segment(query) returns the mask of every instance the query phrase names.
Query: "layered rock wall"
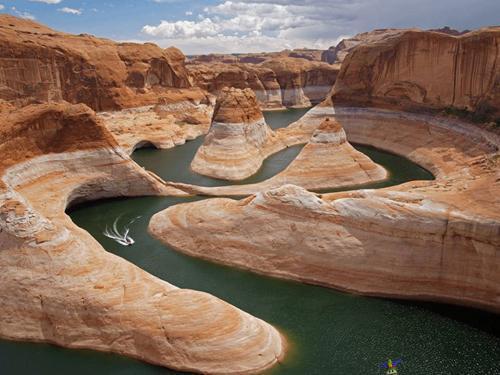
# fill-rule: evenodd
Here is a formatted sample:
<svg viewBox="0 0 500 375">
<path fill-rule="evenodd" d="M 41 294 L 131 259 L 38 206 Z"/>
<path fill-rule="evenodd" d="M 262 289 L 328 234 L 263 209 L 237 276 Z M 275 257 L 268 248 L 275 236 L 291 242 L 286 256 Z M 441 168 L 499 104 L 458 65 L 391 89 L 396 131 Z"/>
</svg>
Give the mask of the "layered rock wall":
<svg viewBox="0 0 500 375">
<path fill-rule="evenodd" d="M 0 16 L 0 98 L 18 105 L 64 100 L 73 103 L 84 103 L 96 110 L 107 110 L 155 104 L 161 96 L 169 97 L 171 89 L 186 88 L 191 87 L 187 71 L 184 66 L 184 57 L 179 50 L 172 48 L 164 50 L 153 44 L 116 43 L 106 39 L 101 39 L 88 35 L 73 35 L 55 31 L 37 23 L 4 14 Z"/>
<path fill-rule="evenodd" d="M 254 90 L 263 109 L 273 109 L 285 107 L 307 107 L 320 102 L 326 97 L 335 81 L 338 71 L 338 67 L 315 61 L 310 61 L 302 58 L 280 57 L 281 58 L 266 59 L 260 64 L 246 63 L 225 64 L 221 63 L 203 64 L 191 64 L 187 66 L 194 78 L 194 83 L 210 92 L 218 94 L 223 87 L 248 88 Z"/>
<path fill-rule="evenodd" d="M 494 119 L 500 116 L 500 53 L 498 47 L 500 40 L 500 28 L 493 27 L 475 31 L 459 36 L 454 36 L 439 32 L 430 32 L 411 30 L 398 33 L 371 43 L 364 43 L 358 46 L 346 57 L 332 93 L 332 98 L 336 104 L 377 105 L 396 108 L 413 109 L 440 109 L 452 107 L 468 110 L 484 117 Z"/>
<path fill-rule="evenodd" d="M 313 132 L 305 142 L 305 132 L 296 132 L 292 129 L 279 129 L 267 145 L 267 149 L 276 152 L 276 146 L 283 148 L 288 146 L 307 142 L 299 154 L 285 169 L 274 176 L 259 183 L 214 187 L 182 186 L 193 193 L 218 196 L 239 196 L 253 194 L 281 186 L 285 184 L 293 184 L 311 190 L 333 189 L 385 180 L 387 176 L 387 171 L 379 165 L 373 162 L 370 158 L 353 148 L 347 140 L 346 133 L 339 123 L 327 117 Z M 270 145 L 274 143 L 274 148 Z"/>
</svg>

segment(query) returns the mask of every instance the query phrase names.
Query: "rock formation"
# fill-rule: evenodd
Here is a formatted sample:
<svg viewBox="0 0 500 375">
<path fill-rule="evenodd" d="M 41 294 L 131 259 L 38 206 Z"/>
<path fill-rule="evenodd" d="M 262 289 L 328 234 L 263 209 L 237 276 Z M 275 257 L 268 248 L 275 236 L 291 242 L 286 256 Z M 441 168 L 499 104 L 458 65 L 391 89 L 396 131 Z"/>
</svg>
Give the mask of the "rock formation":
<svg viewBox="0 0 500 375">
<path fill-rule="evenodd" d="M 282 56 L 278 58 L 266 59 L 260 64 L 246 63 L 225 64 L 221 63 L 189 64 L 187 66 L 194 79 L 194 84 L 217 95 L 223 87 L 248 88 L 254 90 L 263 109 L 273 109 L 285 107 L 307 107 L 322 101 L 331 89 L 337 75 L 339 68 L 325 63 L 298 58 Z"/>
<path fill-rule="evenodd" d="M 343 64 L 334 88 L 332 98 L 336 104 L 372 105 L 408 109 L 437 109 L 450 108 L 465 109 L 484 119 L 500 118 L 500 53 L 498 47 L 500 40 L 500 26 L 478 30 L 457 37 L 439 32 L 431 32 L 412 30 L 406 31 L 369 43 L 364 43 L 358 46 L 348 55 Z"/>
<path fill-rule="evenodd" d="M 183 101 L 176 101 L 172 103 L 166 103 L 143 107 L 124 109 L 120 111 L 102 112 L 98 114 L 100 118 L 115 137 L 120 146 L 128 153 L 132 153 L 135 149 L 147 146 L 153 146 L 161 149 L 170 148 L 207 133 L 211 123 L 213 108 L 210 98 L 195 96 Z"/>
<path fill-rule="evenodd" d="M 271 69 L 265 68 L 252 64 L 244 64 L 238 63 L 232 64 L 213 63 L 209 64 L 196 64 L 188 65 L 188 68 L 193 77 L 195 85 L 213 94 L 218 95 L 223 88 L 230 87 L 241 89 L 249 88 L 253 90 L 260 104 L 263 109 L 279 109 L 283 108 L 280 84 L 278 82 L 276 75 Z"/>
<path fill-rule="evenodd" d="M 277 52 L 246 53 L 230 54 L 217 54 L 197 55 L 189 56 L 188 63 L 224 63 L 228 64 L 241 63 L 247 63 L 258 64 L 267 60 L 279 58 L 286 58 L 288 57 L 304 59 L 312 61 L 321 61 L 322 50 L 305 48 L 301 49 L 292 49 L 294 50 L 287 49 Z"/>
<path fill-rule="evenodd" d="M 470 32 L 471 30 L 466 29 L 466 30 L 461 31 L 454 29 L 453 29 L 448 26 L 443 26 L 445 27 L 434 29 L 429 29 L 428 31 L 444 33 L 449 35 L 458 36 L 465 34 Z"/>
<path fill-rule="evenodd" d="M 106 39 L 100 39 L 86 34 L 74 35 L 58 32 L 35 22 L 3 14 L 0 18 L 0 98 L 19 105 L 64 100 L 73 103 L 84 103 L 96 110 L 110 110 L 156 104 L 159 97 L 169 97 L 173 89 L 190 87 L 189 77 L 184 65 L 184 57 L 180 51 L 174 48 L 164 50 L 153 44 L 116 43 Z"/>
<path fill-rule="evenodd" d="M 199 187 L 182 185 L 183 188 L 188 188 L 191 193 L 207 195 L 228 196 L 237 196 L 253 194 L 281 186 L 285 184 L 293 184 L 310 190 L 333 189 L 384 180 L 387 176 L 386 169 L 376 164 L 369 158 L 352 147 L 347 140 L 345 132 L 339 123 L 326 118 L 316 129 L 300 153 L 285 170 L 264 181 L 252 184 L 215 187 Z M 304 143 L 302 137 L 297 137 L 298 133 L 288 129 L 278 129 L 273 140 L 275 144 L 284 148 L 288 145 Z"/>
<path fill-rule="evenodd" d="M 310 140 L 304 147 L 294 161 L 282 172 L 270 179 L 272 184 L 268 187 L 275 187 L 285 184 L 293 184 L 301 186 L 307 189 L 324 189 L 368 183 L 385 179 L 387 174 L 384 168 L 374 163 L 365 155 L 353 148 L 347 140 L 345 131 L 338 122 L 326 118 L 314 132 Z"/>
<path fill-rule="evenodd" d="M 433 171 L 437 180 L 408 183 L 381 190 L 362 190 L 318 196 L 303 189 L 290 185 L 259 193 L 239 201 L 217 198 L 173 206 L 153 216 L 149 229 L 155 237 L 181 251 L 191 255 L 268 274 L 365 294 L 450 302 L 500 311 L 500 210 L 499 155 L 500 139 L 496 135 L 459 121 L 378 110 L 339 108 L 330 108 L 329 115 L 344 126 L 351 141 L 374 145 L 408 157 Z"/>
<path fill-rule="evenodd" d="M 233 180 L 242 180 L 257 172 L 263 161 L 271 152 L 268 144 L 273 144 L 274 133 L 266 124 L 254 93 L 249 89 L 242 90 L 233 88 L 222 90 L 217 100 L 211 126 L 202 146 L 198 150 L 191 164 L 192 170 L 200 174 L 222 179 Z"/>
<path fill-rule="evenodd" d="M 269 60 L 261 64 L 262 67 L 268 68 L 274 71 L 281 89 L 282 101 L 284 106 L 289 107 L 307 107 L 320 102 L 324 99 L 329 89 L 333 86 L 338 72 L 337 68 L 324 63 L 308 61 L 303 59 L 284 58 Z"/>
<path fill-rule="evenodd" d="M 276 363 L 284 349 L 282 338 L 273 327 L 206 293 L 178 288 L 151 275 L 119 257 L 105 251 L 95 239 L 74 224 L 64 211 L 68 205 L 87 200 L 116 196 L 154 195 L 163 194 L 178 195 L 183 193 L 165 186 L 160 179 L 137 166 L 119 146 L 103 124 L 87 106 L 62 103 L 27 106 L 20 110 L 2 111 L 0 127 L 0 262 L 2 273 L 0 280 L 0 337 L 9 339 L 47 342 L 71 348 L 85 348 L 118 353 L 182 371 L 206 373 L 251 373 L 260 372 Z"/>
<path fill-rule="evenodd" d="M 335 64 L 340 67 L 340 66 L 348 54 L 356 47 L 361 44 L 370 43 L 396 35 L 411 29 L 376 29 L 369 32 L 360 33 L 350 38 L 343 39 L 335 46 L 330 47 L 328 50 L 324 51 L 321 57 L 321 60 L 330 64 Z"/>
</svg>

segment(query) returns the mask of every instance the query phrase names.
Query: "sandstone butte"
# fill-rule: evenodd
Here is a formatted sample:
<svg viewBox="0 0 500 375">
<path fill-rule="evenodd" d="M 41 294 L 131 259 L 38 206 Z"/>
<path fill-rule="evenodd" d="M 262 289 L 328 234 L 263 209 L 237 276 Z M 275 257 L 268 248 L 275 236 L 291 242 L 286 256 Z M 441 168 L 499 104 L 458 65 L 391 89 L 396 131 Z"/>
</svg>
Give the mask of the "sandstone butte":
<svg viewBox="0 0 500 375">
<path fill-rule="evenodd" d="M 239 62 L 231 63 L 215 62 L 195 63 L 187 65 L 196 85 L 216 95 L 225 87 L 250 88 L 255 91 L 260 104 L 265 109 L 277 109 L 285 107 L 307 107 L 320 102 L 326 97 L 334 83 L 339 70 L 338 66 L 333 66 L 326 63 L 288 55 L 276 57 L 267 58 L 257 64 Z"/>
<path fill-rule="evenodd" d="M 256 173 L 261 166 L 262 162 L 273 150 L 274 144 L 274 133 L 266 123 L 254 93 L 251 89 L 242 90 L 234 88 L 224 88 L 217 99 L 215 107 L 211 126 L 209 131 L 191 163 L 191 168 L 194 172 L 216 178 L 231 180 L 242 180 Z"/>
<path fill-rule="evenodd" d="M 77 202 L 115 196 L 158 195 L 178 195 L 183 193 L 165 186 L 159 178 L 136 165 L 126 154 L 93 111 L 83 104 L 54 103 L 28 106 L 17 110 L 5 109 L 0 114 L 0 261 L 2 272 L 0 278 L 0 336 L 5 339 L 46 342 L 72 348 L 85 348 L 118 353 L 182 371 L 223 374 L 260 372 L 276 363 L 284 353 L 284 342 L 277 330 L 268 324 L 206 293 L 178 288 L 151 275 L 119 257 L 105 251 L 89 233 L 77 227 L 65 213 L 67 207 Z"/>
<path fill-rule="evenodd" d="M 374 163 L 370 158 L 353 148 L 347 140 L 345 132 L 339 123 L 331 120 L 327 117 L 314 131 L 311 136 L 304 136 L 304 132 L 296 133 L 293 127 L 278 129 L 266 144 L 266 149 L 275 152 L 289 146 L 307 142 L 299 154 L 283 171 L 268 179 L 258 183 L 216 187 L 203 187 L 184 184 L 169 183 L 170 186 L 177 187 L 194 194 L 221 196 L 236 196 L 247 195 L 288 184 L 294 184 L 310 190 L 316 190 L 336 188 L 357 185 L 384 180 L 387 176 L 387 171 L 382 167 Z M 226 154 L 221 152 L 221 157 L 228 164 L 229 159 Z M 231 147 L 236 147 L 234 142 L 231 142 Z M 220 168 L 225 168 L 225 164 Z"/>
<path fill-rule="evenodd" d="M 472 306 L 500 313 L 500 139 L 498 132 L 453 116 L 442 117 L 433 113 L 409 113 L 406 109 L 426 105 L 425 110 L 435 110 L 438 104 L 466 105 L 477 109 L 477 103 L 486 101 L 497 112 L 499 108 L 498 71 L 499 52 L 492 47 L 499 38 L 498 27 L 473 32 L 456 37 L 434 32 L 407 31 L 376 43 L 357 46 L 347 57 L 334 87 L 332 97 L 310 111 L 302 119 L 286 128 L 298 138 L 310 137 L 327 116 L 344 128 L 349 141 L 374 146 L 404 156 L 430 170 L 436 176 L 434 181 L 416 181 L 378 190 L 363 190 L 317 195 L 295 186 L 288 185 L 257 193 L 238 201 L 225 198 L 216 198 L 173 206 L 153 216 L 148 229 L 154 236 L 173 247 L 190 255 L 271 275 L 336 288 L 361 294 L 436 301 Z M 392 109 L 362 107 L 386 102 L 390 102 Z M 395 89 L 382 90 L 383 81 Z M 416 86 L 425 96 L 413 95 Z"/>
</svg>

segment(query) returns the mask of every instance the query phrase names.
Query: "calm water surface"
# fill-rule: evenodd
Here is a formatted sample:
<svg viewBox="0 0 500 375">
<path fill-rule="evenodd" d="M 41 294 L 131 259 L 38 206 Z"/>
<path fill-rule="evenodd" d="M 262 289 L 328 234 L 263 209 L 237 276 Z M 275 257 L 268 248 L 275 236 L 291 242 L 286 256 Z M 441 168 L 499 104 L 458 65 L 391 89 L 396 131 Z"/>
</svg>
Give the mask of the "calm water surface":
<svg viewBox="0 0 500 375">
<path fill-rule="evenodd" d="M 203 198 L 172 198 L 146 197 L 140 198 L 105 200 L 78 207 L 69 213 L 75 223 L 88 231 L 109 251 L 130 261 L 147 271 L 180 287 L 206 291 L 274 325 L 288 336 L 291 348 L 283 363 L 270 370 L 267 374 L 349 374 L 353 375 L 384 374 L 377 364 L 389 358 L 404 357 L 404 362 L 400 369 L 399 374 L 424 375 L 473 374 L 500 375 L 500 323 L 497 315 L 449 306 L 388 300 L 351 295 L 324 288 L 270 278 L 192 258 L 176 252 L 158 242 L 147 234 L 147 224 L 153 214 L 174 204 Z M 116 355 L 83 350 L 70 350 L 48 345 L 0 341 L 0 374 L 178 374 L 172 371 Z M 222 185 L 222 181 L 204 180 L 186 171 L 200 139 L 171 150 L 140 150 L 133 156 L 140 164 L 166 178 L 177 181 Z M 406 159 L 365 146 L 355 146 L 391 172 L 391 180 L 368 187 L 380 187 L 412 180 L 433 178 L 429 173 Z M 123 220 L 142 215 L 130 231 L 137 243 L 129 247 L 123 247 L 103 236 L 101 231 L 119 215 L 123 215 Z M 284 168 L 296 155 L 287 149 L 268 162 L 255 177 L 255 181 L 265 178 Z M 298 110 L 266 113 L 267 120 L 275 127 L 285 126 L 297 116 Z"/>
</svg>

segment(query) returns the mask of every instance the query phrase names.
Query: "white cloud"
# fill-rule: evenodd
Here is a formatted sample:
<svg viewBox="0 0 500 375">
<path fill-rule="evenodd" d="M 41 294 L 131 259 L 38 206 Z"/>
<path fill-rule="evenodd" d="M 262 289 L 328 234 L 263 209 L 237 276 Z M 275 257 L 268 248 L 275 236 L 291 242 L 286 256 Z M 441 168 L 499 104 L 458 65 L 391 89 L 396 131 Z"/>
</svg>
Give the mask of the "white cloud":
<svg viewBox="0 0 500 375">
<path fill-rule="evenodd" d="M 58 4 L 63 0 L 30 0 L 28 1 L 35 2 L 39 2 L 49 4 Z"/>
<path fill-rule="evenodd" d="M 56 9 L 60 12 L 67 13 L 67 14 L 80 15 L 82 14 L 82 10 L 81 9 L 77 9 L 68 7 L 65 7 L 61 8 Z"/>
<path fill-rule="evenodd" d="M 145 38 L 165 46 L 174 44 L 188 53 L 266 51 L 305 47 L 327 48 L 337 43 L 340 37 L 347 36 L 377 28 L 406 27 L 432 28 L 447 25 L 460 29 L 477 27 L 490 24 L 498 24 L 497 16 L 500 12 L 500 0 L 477 0 L 474 7 L 468 6 L 470 0 L 421 0 L 417 2 L 413 0 L 241 0 L 232 1 L 220 0 L 212 6 L 206 6 L 196 19 L 164 20 L 157 24 L 144 26 L 141 31 Z M 170 2 L 178 0 L 154 0 L 158 2 Z M 186 16 L 192 16 L 191 12 L 186 12 Z"/>
<path fill-rule="evenodd" d="M 28 12 L 16 10 L 18 9 L 14 6 L 12 6 L 11 9 L 14 14 L 19 17 L 25 19 L 31 20 L 35 20 L 36 18 L 36 17 Z"/>
<path fill-rule="evenodd" d="M 185 15 L 189 16 L 193 15 L 193 12 L 191 11 L 187 11 L 186 10 Z"/>
<path fill-rule="evenodd" d="M 3 10 L 5 7 L 3 4 L 0 4 L 0 10 Z"/>
<path fill-rule="evenodd" d="M 160 44 L 168 45 L 173 44 L 182 48 L 188 53 L 197 53 L 210 51 L 223 53 L 234 52 L 280 50 L 286 48 L 294 48 L 317 45 L 321 48 L 326 48 L 332 44 L 333 40 L 325 35 L 319 36 L 312 40 L 305 38 L 298 33 L 287 38 L 287 33 L 297 30 L 304 30 L 306 36 L 315 34 L 307 28 L 315 28 L 318 24 L 313 11 L 302 5 L 273 4 L 271 1 L 266 3 L 225 1 L 213 6 L 205 7 L 202 15 L 198 15 L 196 20 L 161 21 L 158 25 L 145 25 L 142 29 L 142 33 Z"/>
</svg>

